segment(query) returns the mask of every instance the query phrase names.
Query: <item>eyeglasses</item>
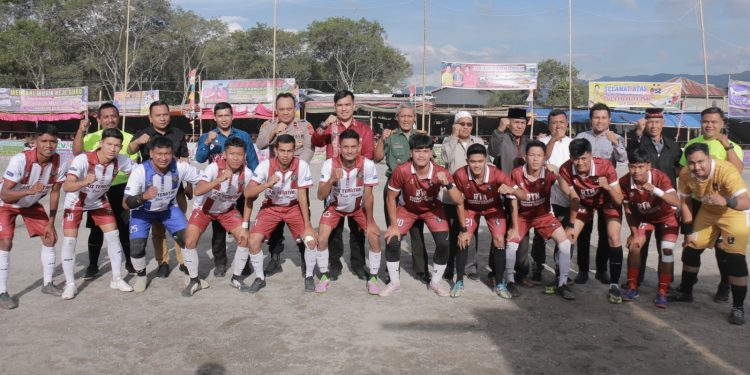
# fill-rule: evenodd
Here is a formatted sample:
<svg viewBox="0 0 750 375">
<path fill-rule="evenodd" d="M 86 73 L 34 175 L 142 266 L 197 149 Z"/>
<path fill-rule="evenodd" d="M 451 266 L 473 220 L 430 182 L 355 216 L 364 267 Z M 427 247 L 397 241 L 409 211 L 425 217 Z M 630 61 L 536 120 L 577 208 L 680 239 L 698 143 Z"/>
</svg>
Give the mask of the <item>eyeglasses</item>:
<svg viewBox="0 0 750 375">
<path fill-rule="evenodd" d="M 459 122 L 458 124 L 464 127 L 472 127 L 473 125 L 473 123 L 465 123 Z"/>
</svg>

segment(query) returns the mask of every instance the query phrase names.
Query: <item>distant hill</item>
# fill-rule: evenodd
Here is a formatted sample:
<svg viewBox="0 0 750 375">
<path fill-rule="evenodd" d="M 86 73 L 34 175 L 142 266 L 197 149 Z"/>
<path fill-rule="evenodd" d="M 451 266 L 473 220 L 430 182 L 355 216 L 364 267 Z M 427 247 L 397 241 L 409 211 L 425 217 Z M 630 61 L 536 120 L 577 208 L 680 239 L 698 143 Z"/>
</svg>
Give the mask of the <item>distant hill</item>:
<svg viewBox="0 0 750 375">
<path fill-rule="evenodd" d="M 595 81 L 626 81 L 649 82 L 660 82 L 667 81 L 675 77 L 684 77 L 701 83 L 704 82 L 704 75 L 684 74 L 680 74 L 658 73 L 660 74 L 648 75 L 641 75 L 616 77 L 606 76 L 598 79 Z M 718 75 L 709 75 L 708 78 L 709 83 L 714 85 L 719 88 L 726 89 L 727 87 L 730 74 L 720 74 Z M 735 73 L 731 74 L 731 78 L 735 80 L 750 81 L 750 71 L 746 71 L 741 73 Z"/>
</svg>

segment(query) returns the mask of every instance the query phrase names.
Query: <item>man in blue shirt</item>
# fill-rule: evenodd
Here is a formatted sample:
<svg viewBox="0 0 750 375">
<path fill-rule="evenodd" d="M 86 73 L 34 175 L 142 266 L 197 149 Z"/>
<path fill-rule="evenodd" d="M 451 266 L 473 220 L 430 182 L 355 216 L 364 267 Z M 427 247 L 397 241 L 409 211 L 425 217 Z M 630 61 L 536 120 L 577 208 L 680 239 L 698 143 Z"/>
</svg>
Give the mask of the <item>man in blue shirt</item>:
<svg viewBox="0 0 750 375">
<path fill-rule="evenodd" d="M 210 163 L 223 156 L 225 141 L 231 137 L 237 137 L 243 140 L 246 145 L 247 167 L 254 171 L 258 164 L 258 160 L 253 143 L 249 134 L 232 126 L 233 118 L 233 111 L 231 105 L 225 102 L 219 102 L 214 107 L 214 116 L 217 127 L 201 136 L 198 142 L 198 147 L 195 154 L 195 160 L 200 163 L 206 162 Z M 223 277 L 228 269 L 226 247 L 226 230 L 216 221 L 212 221 L 212 250 L 215 265 L 214 276 Z M 237 207 L 240 212 L 244 213 L 244 196 L 237 201 Z M 250 274 L 249 266 L 246 267 L 242 274 Z"/>
</svg>

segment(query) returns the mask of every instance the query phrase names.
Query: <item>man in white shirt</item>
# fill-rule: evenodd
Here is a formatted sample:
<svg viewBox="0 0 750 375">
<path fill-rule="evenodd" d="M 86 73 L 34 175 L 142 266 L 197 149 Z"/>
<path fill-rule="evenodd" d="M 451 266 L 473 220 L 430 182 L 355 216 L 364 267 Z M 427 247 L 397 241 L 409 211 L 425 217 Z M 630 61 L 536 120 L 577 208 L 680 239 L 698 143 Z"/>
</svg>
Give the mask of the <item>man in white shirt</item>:
<svg viewBox="0 0 750 375">
<path fill-rule="evenodd" d="M 294 157 L 295 145 L 295 138 L 287 133 L 277 136 L 273 158 L 262 162 L 256 169 L 250 184 L 245 190 L 245 195 L 247 199 L 253 200 L 265 191 L 265 199 L 258 214 L 250 234 L 249 244 L 250 252 L 250 260 L 256 275 L 256 279 L 246 292 L 256 293 L 266 285 L 263 263 L 263 255 L 261 247 L 262 241 L 269 238 L 279 223 L 285 222 L 297 242 L 304 242 L 309 249 L 315 248 L 316 234 L 310 222 L 306 189 L 313 185 L 309 165 L 304 161 Z"/>
<path fill-rule="evenodd" d="M 134 290 L 138 292 L 144 292 L 147 286 L 145 252 L 147 239 L 152 225 L 156 222 L 160 222 L 166 229 L 180 247 L 184 248 L 185 242 L 185 230 L 187 226 L 187 220 L 175 202 L 178 190 L 183 181 L 193 184 L 197 183 L 201 175 L 200 171 L 183 161 L 177 162 L 174 157 L 172 141 L 164 136 L 156 135 L 150 143 L 150 159 L 133 169 L 125 191 L 124 205 L 131 210 L 130 232 L 131 246 L 131 260 L 137 275 L 135 279 Z"/>
<path fill-rule="evenodd" d="M 75 284 L 75 250 L 78 234 L 84 211 L 89 211 L 95 225 L 101 228 L 106 242 L 112 270 L 111 288 L 126 292 L 133 290 L 120 276 L 122 259 L 122 246 L 119 239 L 119 232 L 111 205 L 106 196 L 116 175 L 120 172 L 130 174 L 134 164 L 130 158 L 121 154 L 123 135 L 116 127 L 103 130 L 99 146 L 96 150 L 80 154 L 73 159 L 67 173 L 67 177 L 62 187 L 66 194 L 64 205 L 65 209 L 63 224 L 62 267 L 65 275 L 66 285 L 62 295 L 62 299 L 73 299 L 77 291 Z"/>
<path fill-rule="evenodd" d="M 240 137 L 230 137 L 224 144 L 223 157 L 218 158 L 207 167 L 193 191 L 196 196 L 193 210 L 190 216 L 185 236 L 185 246 L 183 250 L 183 258 L 191 280 L 181 294 L 185 297 L 190 297 L 202 288 L 198 273 L 199 267 L 199 257 L 196 248 L 201 235 L 212 222 L 217 222 L 228 232 L 232 233 L 236 240 L 238 245 L 235 257 L 233 277 L 230 281 L 231 285 L 241 290 L 247 287 L 240 277 L 249 255 L 247 244 L 249 236 L 249 222 L 251 214 L 251 207 L 247 207 L 247 202 L 243 199 L 244 187 L 248 186 L 254 173 L 246 166 L 246 144 Z M 236 206 L 239 199 L 246 206 L 241 214 Z"/>
<path fill-rule="evenodd" d="M 59 296 L 63 293 L 52 281 L 55 264 L 55 244 L 57 240 L 57 232 L 54 225 L 59 199 L 61 186 L 68 166 L 61 165 L 60 157 L 56 152 L 58 141 L 57 130 L 54 126 L 42 124 L 37 128 L 34 143 L 35 147 L 16 155 L 11 158 L 0 185 L 0 308 L 7 309 L 17 308 L 18 303 L 7 293 L 7 284 L 10 267 L 9 255 L 14 237 L 16 219 L 18 215 L 22 217 L 30 238 L 40 236 L 42 240 L 42 248 L 41 255 L 43 271 L 43 280 L 42 293 Z M 49 218 L 39 200 L 50 193 Z"/>
<path fill-rule="evenodd" d="M 328 273 L 328 238 L 340 220 L 346 217 L 353 217 L 361 230 L 365 231 L 370 247 L 368 256 L 369 272 L 367 287 L 369 293 L 375 295 L 380 293 L 377 276 L 380 264 L 379 230 L 372 213 L 374 202 L 372 190 L 378 183 L 378 176 L 375 164 L 360 153 L 359 135 L 353 129 L 347 129 L 339 135 L 339 155 L 325 161 L 322 167 L 318 194 L 318 198 L 325 201 L 326 208 L 321 216 L 319 228 L 318 245 L 316 249 L 306 249 L 304 258 L 306 263 L 305 291 L 326 292 L 330 284 Z M 313 272 L 316 262 L 322 275 L 317 286 L 313 285 Z"/>
</svg>

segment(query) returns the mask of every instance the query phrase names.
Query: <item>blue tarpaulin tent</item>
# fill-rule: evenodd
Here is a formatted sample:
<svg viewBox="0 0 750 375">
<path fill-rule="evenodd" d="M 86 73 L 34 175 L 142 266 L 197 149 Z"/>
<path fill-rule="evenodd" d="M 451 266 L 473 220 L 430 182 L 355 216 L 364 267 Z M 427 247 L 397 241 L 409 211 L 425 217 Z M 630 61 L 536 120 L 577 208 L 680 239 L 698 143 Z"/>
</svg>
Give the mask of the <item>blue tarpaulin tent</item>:
<svg viewBox="0 0 750 375">
<path fill-rule="evenodd" d="M 687 127 L 693 129 L 700 128 L 700 113 L 696 112 L 682 113 L 664 113 L 665 127 Z M 619 110 L 612 110 L 611 120 L 613 124 L 635 124 L 638 119 L 644 118 L 645 112 L 639 112 Z M 589 113 L 588 109 L 574 109 L 572 119 L 574 123 L 582 123 L 589 122 Z M 534 112 L 536 120 L 545 121 L 549 113 L 553 109 L 549 108 L 534 108 Z"/>
</svg>

